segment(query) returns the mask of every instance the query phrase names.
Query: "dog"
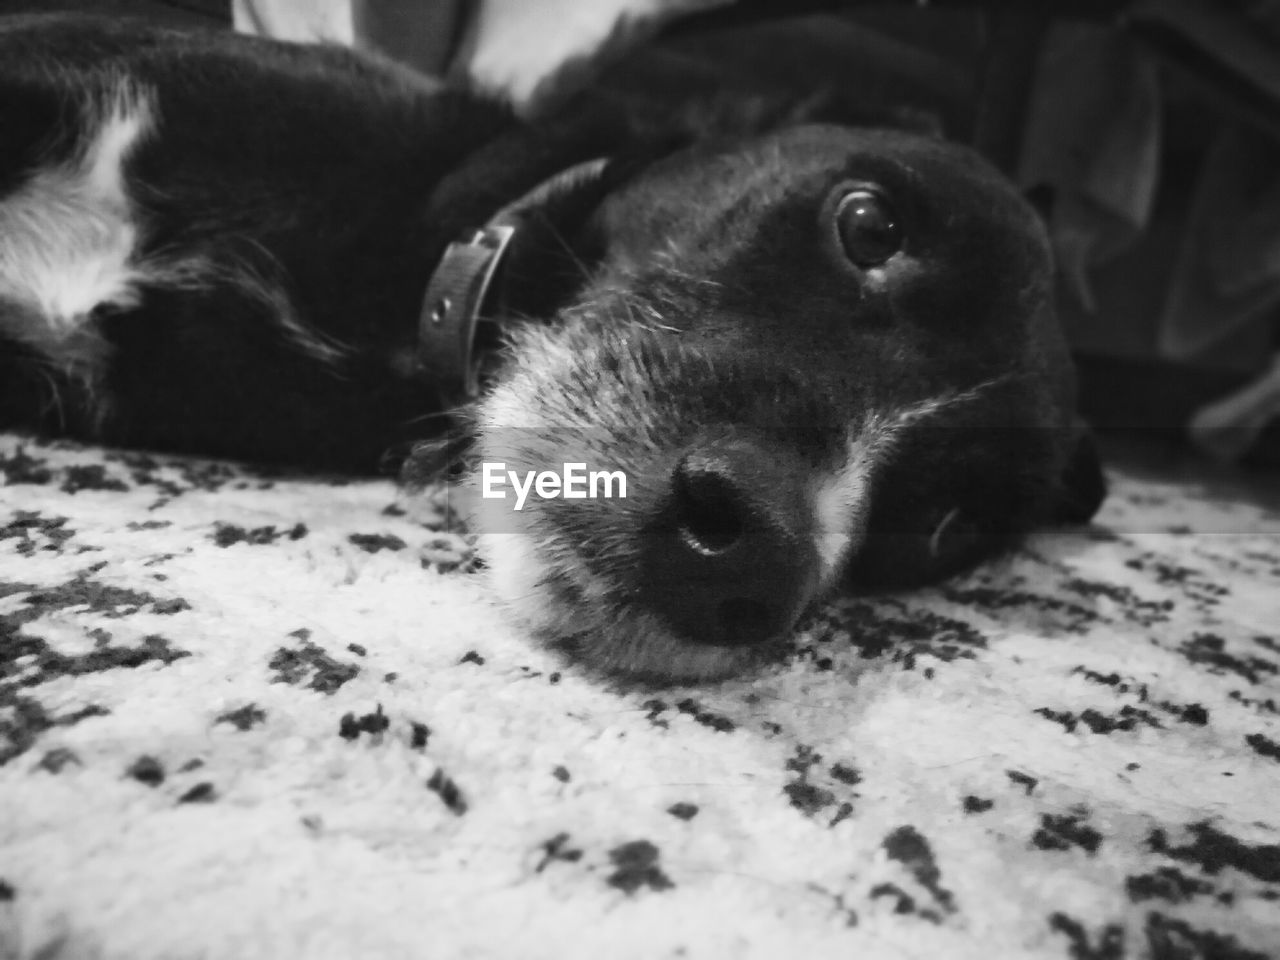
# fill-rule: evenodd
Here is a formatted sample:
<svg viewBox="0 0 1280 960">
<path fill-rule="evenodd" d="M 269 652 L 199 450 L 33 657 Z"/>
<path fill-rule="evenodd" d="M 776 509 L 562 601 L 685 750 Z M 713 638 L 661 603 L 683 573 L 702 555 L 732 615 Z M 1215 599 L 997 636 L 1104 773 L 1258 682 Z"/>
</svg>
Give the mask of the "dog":
<svg viewBox="0 0 1280 960">
<path fill-rule="evenodd" d="M 1000 174 L 968 148 L 907 130 L 843 125 L 793 113 L 720 110 L 717 124 L 633 122 L 619 110 L 572 106 L 530 123 L 478 95 L 442 87 L 351 51 L 76 16 L 10 17 L 0 34 L 0 424 L 108 444 L 344 471 L 373 471 L 399 450 L 411 476 L 436 475 L 465 441 L 467 500 L 492 585 L 530 632 L 611 676 L 697 682 L 745 672 L 776 656 L 807 609 L 836 589 L 904 587 L 933 582 L 1000 553 L 1037 525 L 1087 522 L 1104 498 L 1104 479 L 1088 431 L 1075 419 L 1074 371 L 1053 311 L 1053 264 L 1039 217 Z M 574 463 L 623 479 L 626 497 L 577 497 L 544 483 L 518 509 L 488 488 Z"/>
</svg>

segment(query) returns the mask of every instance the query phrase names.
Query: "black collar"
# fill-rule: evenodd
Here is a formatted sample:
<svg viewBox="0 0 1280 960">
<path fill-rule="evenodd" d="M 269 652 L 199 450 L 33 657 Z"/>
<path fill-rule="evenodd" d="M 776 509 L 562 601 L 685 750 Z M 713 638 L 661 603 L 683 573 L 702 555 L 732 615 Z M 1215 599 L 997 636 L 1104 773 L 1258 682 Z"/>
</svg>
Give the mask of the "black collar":
<svg viewBox="0 0 1280 960">
<path fill-rule="evenodd" d="M 417 362 L 419 369 L 443 395 L 470 400 L 479 395 L 482 369 L 488 357 L 476 348 L 479 323 L 503 324 L 508 318 L 500 314 L 495 290 L 500 287 L 503 262 L 525 219 L 588 182 L 598 181 L 609 161 L 602 158 L 578 164 L 553 176 L 516 201 L 500 209 L 485 226 L 448 245 L 427 284 L 419 321 Z"/>
</svg>

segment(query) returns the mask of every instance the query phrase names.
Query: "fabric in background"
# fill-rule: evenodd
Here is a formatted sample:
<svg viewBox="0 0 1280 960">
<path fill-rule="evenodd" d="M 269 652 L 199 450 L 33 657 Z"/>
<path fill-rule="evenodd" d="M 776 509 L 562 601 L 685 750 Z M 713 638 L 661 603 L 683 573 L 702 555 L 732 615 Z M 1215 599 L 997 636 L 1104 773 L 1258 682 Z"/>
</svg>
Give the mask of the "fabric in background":
<svg viewBox="0 0 1280 960">
<path fill-rule="evenodd" d="M 1185 229 L 1182 251 L 1173 271 L 1161 329 L 1160 353 L 1175 359 L 1192 359 L 1222 338 L 1251 322 L 1266 320 L 1280 305 L 1280 145 L 1249 127 L 1234 124 L 1226 126 L 1213 142 L 1201 174 Z"/>
<path fill-rule="evenodd" d="M 1158 180 L 1161 139 L 1160 93 L 1156 65 L 1129 38 L 1106 26 L 1080 23 L 1059 23 L 1051 30 L 1045 44 L 1032 95 L 1017 178 L 1024 191 L 1046 186 L 1052 188 L 1053 204 L 1048 226 L 1061 273 L 1070 291 L 1087 310 L 1094 313 L 1098 307 L 1089 279 L 1090 269 L 1124 251 L 1137 240 L 1149 220 Z"/>
<path fill-rule="evenodd" d="M 376 51 L 428 75 L 439 76 L 445 72 L 454 53 L 470 4 L 464 0 L 233 0 L 233 24 L 238 31 L 299 42 L 329 42 Z"/>
<path fill-rule="evenodd" d="M 304 42 L 326 41 L 375 50 L 429 75 L 442 76 L 449 73 L 509 100 L 519 110 L 531 109 L 555 87 L 562 72 L 572 75 L 581 64 L 606 58 L 614 51 L 630 48 L 672 18 L 733 2 L 727 0 L 456 0 L 233 0 L 234 25 L 242 32 Z"/>
</svg>

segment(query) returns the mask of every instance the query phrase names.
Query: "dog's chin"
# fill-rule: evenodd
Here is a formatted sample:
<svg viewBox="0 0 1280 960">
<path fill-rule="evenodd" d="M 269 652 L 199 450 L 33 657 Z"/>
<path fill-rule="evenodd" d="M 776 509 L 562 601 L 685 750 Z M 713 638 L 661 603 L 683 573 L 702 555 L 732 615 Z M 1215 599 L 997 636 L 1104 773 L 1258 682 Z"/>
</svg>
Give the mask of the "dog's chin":
<svg viewBox="0 0 1280 960">
<path fill-rule="evenodd" d="M 756 670 L 777 653 L 777 646 L 744 647 L 706 644 L 680 638 L 656 616 L 634 605 L 622 587 L 608 583 L 586 572 L 570 547 L 554 539 L 519 533 L 480 533 L 478 541 L 492 589 L 518 625 L 543 642 L 592 670 L 620 679 L 652 684 L 694 683 L 726 679 Z"/>
</svg>

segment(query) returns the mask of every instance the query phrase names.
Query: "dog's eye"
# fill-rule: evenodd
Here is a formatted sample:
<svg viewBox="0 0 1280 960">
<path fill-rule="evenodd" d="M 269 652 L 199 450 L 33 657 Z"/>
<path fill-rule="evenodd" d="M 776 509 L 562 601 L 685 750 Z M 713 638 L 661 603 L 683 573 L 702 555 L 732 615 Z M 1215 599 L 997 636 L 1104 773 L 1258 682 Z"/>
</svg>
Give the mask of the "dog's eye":
<svg viewBox="0 0 1280 960">
<path fill-rule="evenodd" d="M 862 188 L 850 191 L 840 201 L 835 211 L 836 224 L 841 244 L 847 257 L 856 265 L 864 268 L 882 264 L 901 248 L 903 241 L 903 231 L 896 213 L 885 197 L 875 190 Z"/>
</svg>

